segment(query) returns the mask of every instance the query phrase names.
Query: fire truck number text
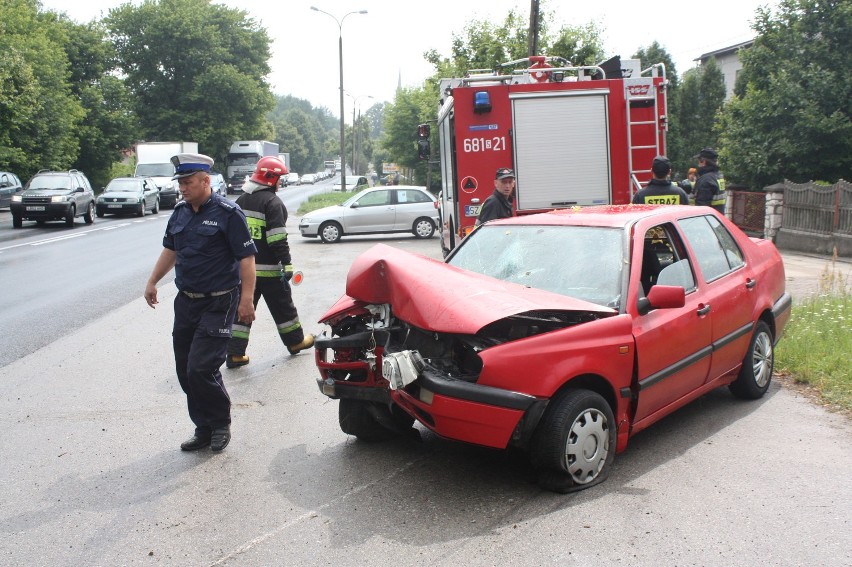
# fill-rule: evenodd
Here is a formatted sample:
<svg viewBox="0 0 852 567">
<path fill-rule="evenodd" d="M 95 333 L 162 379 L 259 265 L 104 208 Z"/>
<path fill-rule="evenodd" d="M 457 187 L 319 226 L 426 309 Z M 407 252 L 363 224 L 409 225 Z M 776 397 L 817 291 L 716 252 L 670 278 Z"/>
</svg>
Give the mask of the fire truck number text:
<svg viewBox="0 0 852 567">
<path fill-rule="evenodd" d="M 505 137 L 500 137 L 496 136 L 492 138 L 467 138 L 463 140 L 463 151 L 467 153 L 491 151 L 501 151 L 506 149 L 506 142 Z"/>
</svg>

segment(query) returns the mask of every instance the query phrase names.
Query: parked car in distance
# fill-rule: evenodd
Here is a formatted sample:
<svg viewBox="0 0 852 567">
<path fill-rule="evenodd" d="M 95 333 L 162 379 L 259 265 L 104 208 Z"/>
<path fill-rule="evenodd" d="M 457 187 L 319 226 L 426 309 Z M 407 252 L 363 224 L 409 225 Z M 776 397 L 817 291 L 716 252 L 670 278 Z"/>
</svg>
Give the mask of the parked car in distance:
<svg viewBox="0 0 852 567">
<path fill-rule="evenodd" d="M 569 209 L 492 221 L 473 231 L 443 262 L 377 244 L 354 261 L 347 277 L 346 294 L 320 318 L 330 327 L 315 340 L 318 385 L 324 396 L 339 399 L 339 424 L 344 432 L 368 441 L 384 438 L 416 421 L 444 438 L 495 448 L 518 447 L 528 452 L 542 488 L 567 493 L 601 483 L 609 474 L 615 454 L 626 450 L 629 438 L 711 390 L 724 385 L 738 398 L 757 399 L 767 392 L 772 376 L 775 347 L 792 312 L 782 259 L 771 241 L 748 237 L 728 219 L 709 207 L 638 205 Z M 752 445 L 760 447 L 762 432 L 756 428 Z"/>
<path fill-rule="evenodd" d="M 90 224 L 94 222 L 95 211 L 93 190 L 89 181 L 82 172 L 73 169 L 66 171 L 57 171 L 41 170 L 29 180 L 21 193 L 12 197 L 11 210 L 14 228 L 21 228 L 23 220 L 34 220 L 40 223 L 53 220 L 64 220 L 67 226 L 72 227 L 77 216 L 83 216 L 85 223 Z"/>
<path fill-rule="evenodd" d="M 227 196 L 227 185 L 223 175 L 219 173 L 212 172 L 209 174 L 210 180 L 211 188 L 213 192 L 223 196 Z"/>
<path fill-rule="evenodd" d="M 100 218 L 107 214 L 123 215 L 132 214 L 142 217 L 149 211 L 156 215 L 159 211 L 160 205 L 160 193 L 154 179 L 146 177 L 122 177 L 111 180 L 103 191 L 96 199 L 96 215 Z"/>
<path fill-rule="evenodd" d="M 352 192 L 361 191 L 369 186 L 368 179 L 364 176 L 346 176 L 346 190 Z M 333 187 L 333 191 L 342 191 L 341 179 L 339 176 L 335 181 Z"/>
<path fill-rule="evenodd" d="M 393 233 L 409 232 L 420 238 L 428 238 L 432 237 L 438 224 L 438 203 L 436 198 L 422 186 L 397 186 L 392 188 L 382 187 L 366 189 L 354 195 L 341 204 L 323 208 L 308 213 L 301 218 L 299 226 L 302 237 L 320 237 L 325 243 L 333 243 L 338 241 L 345 235 Z"/>
<path fill-rule="evenodd" d="M 301 183 L 300 177 L 298 173 L 294 172 L 290 172 L 287 176 L 287 185 L 300 185 Z"/>
<path fill-rule="evenodd" d="M 19 194 L 23 191 L 23 186 L 21 180 L 14 174 L 10 172 L 0 172 L 0 208 L 5 208 L 10 207 L 12 197 Z"/>
<path fill-rule="evenodd" d="M 300 184 L 314 184 L 316 180 L 316 179 L 314 174 L 307 173 L 309 174 L 303 174 L 300 179 Z"/>
</svg>

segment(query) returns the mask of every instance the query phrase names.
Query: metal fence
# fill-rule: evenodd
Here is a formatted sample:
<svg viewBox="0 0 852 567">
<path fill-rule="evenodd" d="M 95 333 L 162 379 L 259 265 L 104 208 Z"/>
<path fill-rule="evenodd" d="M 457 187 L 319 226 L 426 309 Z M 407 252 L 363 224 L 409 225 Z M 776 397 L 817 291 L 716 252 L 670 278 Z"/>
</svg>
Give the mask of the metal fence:
<svg viewBox="0 0 852 567">
<path fill-rule="evenodd" d="M 763 192 L 758 192 L 733 189 L 727 190 L 731 195 L 731 220 L 746 233 L 762 235 L 764 231 L 764 226 L 766 211 L 766 194 Z"/>
<path fill-rule="evenodd" d="M 812 182 L 800 184 L 784 181 L 784 209 L 782 223 L 782 228 L 792 230 L 829 235 L 833 233 L 852 235 L 852 183 L 842 180 L 832 186 L 818 185 Z"/>
</svg>

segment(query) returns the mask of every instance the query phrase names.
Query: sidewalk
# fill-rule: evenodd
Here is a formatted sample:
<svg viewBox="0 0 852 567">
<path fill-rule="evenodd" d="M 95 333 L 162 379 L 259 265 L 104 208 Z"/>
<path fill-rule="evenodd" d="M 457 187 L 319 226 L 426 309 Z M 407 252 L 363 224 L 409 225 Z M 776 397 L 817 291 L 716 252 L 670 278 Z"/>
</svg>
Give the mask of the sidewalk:
<svg viewBox="0 0 852 567">
<path fill-rule="evenodd" d="M 852 287 L 852 260 L 845 258 L 839 258 L 835 261 L 829 257 L 805 254 L 780 250 L 784 263 L 786 278 L 786 288 L 796 302 L 817 294 L 820 290 L 820 282 L 833 277 L 836 289 L 838 285 L 848 288 Z"/>
</svg>

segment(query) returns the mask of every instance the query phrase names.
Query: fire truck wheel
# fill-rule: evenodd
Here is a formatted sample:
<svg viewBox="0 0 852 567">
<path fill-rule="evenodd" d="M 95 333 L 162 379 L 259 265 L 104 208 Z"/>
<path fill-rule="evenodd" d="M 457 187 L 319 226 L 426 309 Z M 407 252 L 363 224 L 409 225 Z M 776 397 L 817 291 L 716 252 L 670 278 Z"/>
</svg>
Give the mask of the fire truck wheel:
<svg viewBox="0 0 852 567">
<path fill-rule="evenodd" d="M 435 231 L 435 227 L 432 221 L 427 218 L 423 217 L 416 220 L 413 225 L 413 233 L 417 238 L 427 239 L 432 237 Z"/>
<path fill-rule="evenodd" d="M 341 239 L 343 231 L 341 226 L 335 222 L 330 221 L 322 224 L 319 229 L 319 235 L 322 241 L 326 243 L 333 243 L 337 242 Z"/>
</svg>

